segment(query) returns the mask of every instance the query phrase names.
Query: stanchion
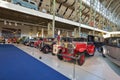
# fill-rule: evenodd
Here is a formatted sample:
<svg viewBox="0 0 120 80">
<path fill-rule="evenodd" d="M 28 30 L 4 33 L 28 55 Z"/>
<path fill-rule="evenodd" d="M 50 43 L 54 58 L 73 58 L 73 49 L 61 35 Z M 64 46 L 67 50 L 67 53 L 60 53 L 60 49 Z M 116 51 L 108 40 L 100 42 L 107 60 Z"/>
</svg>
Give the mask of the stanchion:
<svg viewBox="0 0 120 80">
<path fill-rule="evenodd" d="M 34 57 L 34 49 L 33 47 L 32 54 Z"/>
<path fill-rule="evenodd" d="M 72 79 L 70 80 L 76 80 L 76 73 L 75 66 L 77 62 L 77 60 L 78 58 L 71 57 L 66 55 L 61 54 L 57 54 L 57 55 L 64 56 L 74 59 L 75 61 L 73 64 L 73 69 L 72 73 L 73 71 Z"/>
<path fill-rule="evenodd" d="M 73 75 L 72 80 L 76 80 L 76 74 L 75 76 L 76 71 L 75 67 L 77 59 L 75 59 L 75 62 L 73 64 Z"/>
</svg>

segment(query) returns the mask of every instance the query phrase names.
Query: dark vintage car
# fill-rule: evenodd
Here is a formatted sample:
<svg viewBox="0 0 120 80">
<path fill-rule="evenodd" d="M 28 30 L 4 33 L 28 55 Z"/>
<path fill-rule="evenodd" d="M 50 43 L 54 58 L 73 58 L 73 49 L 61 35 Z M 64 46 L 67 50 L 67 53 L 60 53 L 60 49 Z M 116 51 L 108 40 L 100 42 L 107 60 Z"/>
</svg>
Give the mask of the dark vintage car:
<svg viewBox="0 0 120 80">
<path fill-rule="evenodd" d="M 12 0 L 12 3 L 22 6 L 26 7 L 31 9 L 38 10 L 38 6 L 37 6 L 36 2 L 35 2 L 31 0 Z"/>
<path fill-rule="evenodd" d="M 44 53 L 46 54 L 53 51 L 53 45 L 57 43 L 54 41 L 54 38 L 47 38 L 42 41 L 44 42 L 41 42 L 40 46 L 42 46 L 38 48 L 41 48 L 38 50 L 40 50 Z"/>
<path fill-rule="evenodd" d="M 104 58 L 105 57 L 106 57 L 110 59 L 111 61 L 120 66 L 120 37 L 112 37 L 105 39 L 105 45 L 101 47 L 101 52 Z"/>
<path fill-rule="evenodd" d="M 87 40 L 83 38 L 62 38 L 62 41 L 61 46 L 58 47 L 59 50 L 57 54 L 58 59 L 63 60 L 69 61 L 74 60 L 76 60 L 79 65 L 83 65 L 85 61 L 85 54 L 87 54 L 91 56 L 93 56 L 95 51 L 95 47 L 93 43 L 89 42 L 87 42 Z"/>
<path fill-rule="evenodd" d="M 34 47 L 34 42 L 37 41 L 37 38 L 30 38 L 32 39 L 26 38 L 23 44 L 27 46 Z"/>
<path fill-rule="evenodd" d="M 99 51 L 100 47 L 104 45 L 104 38 L 102 37 L 90 35 L 88 35 L 88 42 L 93 42 L 97 51 Z"/>
</svg>

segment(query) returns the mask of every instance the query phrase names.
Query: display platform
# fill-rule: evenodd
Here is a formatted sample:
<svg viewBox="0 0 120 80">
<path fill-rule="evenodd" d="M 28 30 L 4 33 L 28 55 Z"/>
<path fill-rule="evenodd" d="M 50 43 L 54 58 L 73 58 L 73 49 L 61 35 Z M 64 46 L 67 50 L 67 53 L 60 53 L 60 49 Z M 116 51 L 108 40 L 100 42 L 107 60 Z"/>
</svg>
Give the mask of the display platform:
<svg viewBox="0 0 120 80">
<path fill-rule="evenodd" d="M 7 44 L 0 44 L 0 80 L 71 80 L 60 73 L 56 71 L 40 61 L 39 61 L 26 53 L 13 45 Z"/>
</svg>

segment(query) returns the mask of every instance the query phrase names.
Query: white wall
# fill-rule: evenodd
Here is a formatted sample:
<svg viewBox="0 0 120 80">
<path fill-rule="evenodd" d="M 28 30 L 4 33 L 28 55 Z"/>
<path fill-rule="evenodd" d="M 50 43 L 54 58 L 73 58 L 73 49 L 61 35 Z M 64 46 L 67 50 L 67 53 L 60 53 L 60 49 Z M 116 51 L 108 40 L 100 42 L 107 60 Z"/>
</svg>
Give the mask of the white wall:
<svg viewBox="0 0 120 80">
<path fill-rule="evenodd" d="M 32 26 L 33 30 L 32 34 L 30 34 L 30 31 L 31 27 L 29 26 L 24 25 L 20 25 L 14 26 L 16 25 L 12 23 L 12 25 L 9 25 L 8 22 L 5 26 L 3 22 L 0 22 L 0 37 L 1 35 L 2 27 L 11 28 L 17 29 L 21 29 L 21 37 L 24 36 L 30 36 L 31 35 L 31 37 L 35 37 L 37 33 L 37 27 L 33 27 Z"/>
</svg>

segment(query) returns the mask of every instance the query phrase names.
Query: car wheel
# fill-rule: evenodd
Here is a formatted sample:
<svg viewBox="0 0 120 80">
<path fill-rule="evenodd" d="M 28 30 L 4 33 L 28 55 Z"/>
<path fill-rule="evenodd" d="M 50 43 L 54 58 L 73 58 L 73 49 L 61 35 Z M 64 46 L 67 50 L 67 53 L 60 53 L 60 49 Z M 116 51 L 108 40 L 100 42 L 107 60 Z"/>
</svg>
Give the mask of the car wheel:
<svg viewBox="0 0 120 80">
<path fill-rule="evenodd" d="M 104 57 L 106 57 L 105 54 L 106 53 L 103 46 L 101 48 L 100 46 L 98 52 L 102 54 L 102 57 L 106 58 Z"/>
<path fill-rule="evenodd" d="M 44 47 L 43 49 L 43 53 L 48 54 L 49 50 L 49 48 L 48 47 Z"/>
<path fill-rule="evenodd" d="M 55 54 L 52 52 L 51 54 L 54 56 Z"/>
<path fill-rule="evenodd" d="M 21 4 L 19 3 L 17 3 L 15 4 L 21 6 Z"/>
<path fill-rule="evenodd" d="M 85 53 L 83 52 L 84 53 L 79 53 L 78 60 L 77 61 L 80 66 L 82 66 L 84 64 L 85 60 Z"/>
<path fill-rule="evenodd" d="M 106 57 L 104 53 L 103 47 L 101 47 L 102 58 L 103 56 L 105 58 Z"/>
<path fill-rule="evenodd" d="M 57 57 L 59 60 L 63 60 L 63 56 L 61 55 L 62 53 L 62 51 L 60 50 L 57 55 Z"/>
<path fill-rule="evenodd" d="M 34 43 L 32 43 L 31 42 L 30 47 L 34 47 Z"/>
<path fill-rule="evenodd" d="M 36 48 L 39 49 L 39 46 L 37 44 Z"/>
<path fill-rule="evenodd" d="M 102 52 L 102 56 L 105 58 L 106 57 Z"/>
</svg>

